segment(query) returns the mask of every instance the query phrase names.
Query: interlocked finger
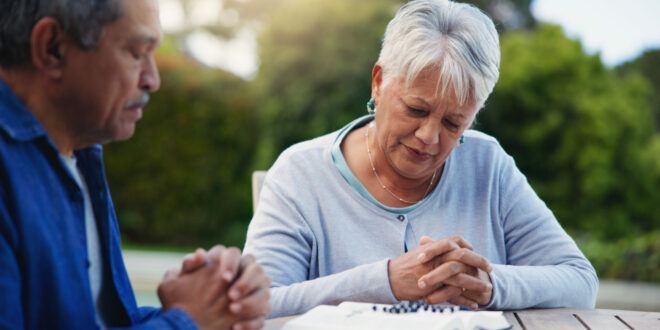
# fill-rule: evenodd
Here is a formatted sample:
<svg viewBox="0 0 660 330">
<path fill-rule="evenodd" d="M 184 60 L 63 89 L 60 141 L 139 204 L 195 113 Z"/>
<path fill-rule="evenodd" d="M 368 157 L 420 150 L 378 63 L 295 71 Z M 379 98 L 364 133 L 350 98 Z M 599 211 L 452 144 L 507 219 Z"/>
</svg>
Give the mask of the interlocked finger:
<svg viewBox="0 0 660 330">
<path fill-rule="evenodd" d="M 235 247 L 226 248 L 222 246 L 216 246 L 209 251 L 209 259 L 213 260 L 219 264 L 219 272 L 221 279 L 226 282 L 230 282 L 234 280 L 238 273 L 241 260 L 241 254 L 239 249 Z"/>
<path fill-rule="evenodd" d="M 231 302 L 228 309 L 235 315 L 248 319 L 260 317 L 264 317 L 270 313 L 270 306 L 268 302 L 270 295 L 269 288 L 262 288 L 253 293 L 245 298 L 238 301 Z"/>
<path fill-rule="evenodd" d="M 465 273 L 460 273 L 451 277 L 444 281 L 445 284 L 452 285 L 464 289 L 463 296 L 467 292 L 484 292 L 492 290 L 492 284 L 488 283 L 477 277 L 469 275 Z"/>
<path fill-rule="evenodd" d="M 454 297 L 448 300 L 449 303 L 456 305 L 461 305 L 466 306 L 474 310 L 475 310 L 479 307 L 478 306 L 477 302 L 462 295 Z"/>
<path fill-rule="evenodd" d="M 460 288 L 453 286 L 444 286 L 434 291 L 430 294 L 424 297 L 424 302 L 431 304 L 436 304 L 449 301 L 452 299 L 461 295 L 462 291 Z"/>
<path fill-rule="evenodd" d="M 492 267 L 489 261 L 484 257 L 480 255 L 469 249 L 461 248 L 450 251 L 439 257 L 441 263 L 445 263 L 451 261 L 458 261 L 470 266 L 472 266 L 481 269 L 486 272 L 492 271 Z"/>
<path fill-rule="evenodd" d="M 434 287 L 440 284 L 445 283 L 446 280 L 457 274 L 461 273 L 465 273 L 469 271 L 471 267 L 463 263 L 456 261 L 449 261 L 435 268 L 426 274 L 421 277 L 418 281 L 418 286 L 422 289 Z"/>
<path fill-rule="evenodd" d="M 184 259 L 182 263 L 182 267 L 181 272 L 184 273 L 190 273 L 195 271 L 207 264 L 206 252 L 203 248 L 198 248 L 194 253 L 188 254 L 184 257 Z"/>
<path fill-rule="evenodd" d="M 237 323 L 233 325 L 232 330 L 257 330 L 263 328 L 263 327 L 265 323 L 264 318 L 260 318 L 256 319 L 238 322 Z"/>
<path fill-rule="evenodd" d="M 421 263 L 425 263 L 435 259 L 435 258 L 453 250 L 460 248 L 460 247 L 455 241 L 451 240 L 440 240 L 435 242 L 426 244 L 422 247 L 422 251 L 418 255 L 418 261 Z"/>
<path fill-rule="evenodd" d="M 231 286 L 229 290 L 229 297 L 233 300 L 239 300 L 257 290 L 270 287 L 270 279 L 266 276 L 262 266 L 255 262 L 253 257 L 249 256 L 241 267 L 241 272 L 240 276 Z"/>
</svg>

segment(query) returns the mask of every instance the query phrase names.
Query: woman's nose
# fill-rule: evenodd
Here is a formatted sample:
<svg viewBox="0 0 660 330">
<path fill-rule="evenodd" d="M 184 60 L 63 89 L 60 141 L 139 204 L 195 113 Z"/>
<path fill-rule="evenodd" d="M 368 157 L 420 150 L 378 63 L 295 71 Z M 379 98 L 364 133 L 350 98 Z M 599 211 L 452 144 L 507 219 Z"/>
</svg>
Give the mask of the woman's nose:
<svg viewBox="0 0 660 330">
<path fill-rule="evenodd" d="M 437 144 L 439 141 L 440 125 L 434 120 L 425 120 L 415 132 L 415 136 L 419 139 L 425 144 L 429 145 L 433 144 Z"/>
</svg>

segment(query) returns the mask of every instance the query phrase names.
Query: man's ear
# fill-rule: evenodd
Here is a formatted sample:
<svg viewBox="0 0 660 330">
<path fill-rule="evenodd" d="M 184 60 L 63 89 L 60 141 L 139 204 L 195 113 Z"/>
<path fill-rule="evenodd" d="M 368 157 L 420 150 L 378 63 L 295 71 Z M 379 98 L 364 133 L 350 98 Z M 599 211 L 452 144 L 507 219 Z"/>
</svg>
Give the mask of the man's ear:
<svg viewBox="0 0 660 330">
<path fill-rule="evenodd" d="M 67 39 L 65 33 L 62 29 L 60 24 L 53 17 L 45 17 L 38 21 L 33 28 L 31 36 L 31 57 L 33 66 L 38 70 L 42 72 L 52 79 L 60 79 L 62 75 L 65 61 Z"/>
</svg>

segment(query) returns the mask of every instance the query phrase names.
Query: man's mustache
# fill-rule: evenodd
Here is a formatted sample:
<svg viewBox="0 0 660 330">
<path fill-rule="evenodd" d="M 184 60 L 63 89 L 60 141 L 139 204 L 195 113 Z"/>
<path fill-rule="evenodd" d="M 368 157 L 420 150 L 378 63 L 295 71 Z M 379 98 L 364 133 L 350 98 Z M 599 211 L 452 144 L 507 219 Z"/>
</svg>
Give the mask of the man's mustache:
<svg viewBox="0 0 660 330">
<path fill-rule="evenodd" d="M 142 97 L 136 100 L 131 101 L 124 107 L 128 109 L 131 108 L 142 108 L 147 105 L 150 99 L 150 95 L 149 93 L 145 93 Z"/>
</svg>

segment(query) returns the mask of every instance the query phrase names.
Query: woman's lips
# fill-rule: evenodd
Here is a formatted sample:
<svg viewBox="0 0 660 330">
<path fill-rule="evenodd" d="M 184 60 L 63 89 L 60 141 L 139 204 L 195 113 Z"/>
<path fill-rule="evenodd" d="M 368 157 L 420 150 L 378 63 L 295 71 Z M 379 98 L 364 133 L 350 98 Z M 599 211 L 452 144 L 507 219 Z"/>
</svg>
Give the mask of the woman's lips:
<svg viewBox="0 0 660 330">
<path fill-rule="evenodd" d="M 426 160 L 431 158 L 432 156 L 431 154 L 419 151 L 413 148 L 411 148 L 407 146 L 405 146 L 406 149 L 411 156 L 416 159 L 422 160 Z"/>
</svg>

